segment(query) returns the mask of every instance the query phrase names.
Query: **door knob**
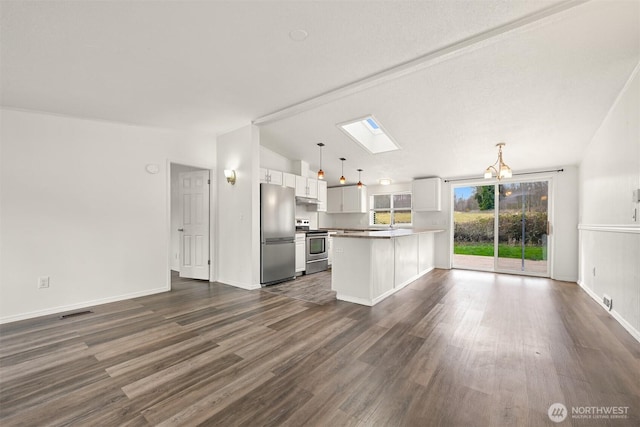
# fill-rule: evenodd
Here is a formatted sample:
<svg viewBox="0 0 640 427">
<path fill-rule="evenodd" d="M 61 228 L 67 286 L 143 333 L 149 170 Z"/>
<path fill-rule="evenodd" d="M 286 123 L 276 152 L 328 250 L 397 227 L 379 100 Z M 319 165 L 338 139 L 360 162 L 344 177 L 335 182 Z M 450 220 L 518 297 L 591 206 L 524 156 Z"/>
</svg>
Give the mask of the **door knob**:
<svg viewBox="0 0 640 427">
<path fill-rule="evenodd" d="M 184 228 L 178 228 L 179 233 L 180 232 L 183 232 L 184 230 Z"/>
</svg>

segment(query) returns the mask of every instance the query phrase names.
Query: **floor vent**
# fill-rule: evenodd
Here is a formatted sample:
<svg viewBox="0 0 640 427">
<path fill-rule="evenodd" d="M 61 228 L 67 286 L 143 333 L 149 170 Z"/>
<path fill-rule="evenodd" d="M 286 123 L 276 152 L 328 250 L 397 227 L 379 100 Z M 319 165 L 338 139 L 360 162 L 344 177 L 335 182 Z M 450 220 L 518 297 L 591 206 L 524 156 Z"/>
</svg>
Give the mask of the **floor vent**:
<svg viewBox="0 0 640 427">
<path fill-rule="evenodd" d="M 67 314 L 63 315 L 60 316 L 60 320 L 65 319 L 82 315 L 93 313 L 93 312 L 89 310 L 84 310 L 86 311 L 81 311 Z"/>
<path fill-rule="evenodd" d="M 612 301 L 611 297 L 605 294 L 603 297 L 603 303 L 609 310 L 610 312 L 612 309 Z"/>
</svg>

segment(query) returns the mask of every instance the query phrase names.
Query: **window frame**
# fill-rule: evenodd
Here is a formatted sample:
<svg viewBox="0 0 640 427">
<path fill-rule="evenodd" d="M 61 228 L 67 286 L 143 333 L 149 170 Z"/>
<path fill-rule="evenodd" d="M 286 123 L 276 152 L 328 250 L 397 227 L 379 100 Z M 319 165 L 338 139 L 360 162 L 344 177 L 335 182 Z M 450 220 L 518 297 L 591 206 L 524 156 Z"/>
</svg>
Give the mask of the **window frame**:
<svg viewBox="0 0 640 427">
<path fill-rule="evenodd" d="M 412 191 L 408 190 L 409 191 L 401 191 L 386 193 L 378 193 L 370 195 L 369 212 L 369 226 L 380 227 L 388 227 L 392 224 L 378 224 L 374 223 L 375 219 L 375 212 L 390 212 L 390 220 L 393 219 L 393 227 L 409 227 L 413 226 L 413 198 Z M 399 195 L 411 195 L 411 207 L 406 207 L 396 208 L 394 205 L 394 196 Z M 385 196 L 389 197 L 389 208 L 375 208 L 375 196 Z M 407 223 L 395 223 L 395 215 L 400 212 L 408 212 L 411 216 L 411 222 Z"/>
</svg>

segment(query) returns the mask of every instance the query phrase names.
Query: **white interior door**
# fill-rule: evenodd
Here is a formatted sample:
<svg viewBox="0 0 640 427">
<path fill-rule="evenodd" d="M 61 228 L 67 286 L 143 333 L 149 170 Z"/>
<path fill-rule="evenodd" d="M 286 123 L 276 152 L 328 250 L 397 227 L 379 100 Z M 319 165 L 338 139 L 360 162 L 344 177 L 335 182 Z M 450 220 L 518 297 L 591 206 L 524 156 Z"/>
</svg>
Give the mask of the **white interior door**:
<svg viewBox="0 0 640 427">
<path fill-rule="evenodd" d="M 180 230 L 180 277 L 208 280 L 210 275 L 209 238 L 209 217 L 210 191 L 209 170 L 186 172 L 179 174 L 180 198 L 183 225 Z"/>
</svg>

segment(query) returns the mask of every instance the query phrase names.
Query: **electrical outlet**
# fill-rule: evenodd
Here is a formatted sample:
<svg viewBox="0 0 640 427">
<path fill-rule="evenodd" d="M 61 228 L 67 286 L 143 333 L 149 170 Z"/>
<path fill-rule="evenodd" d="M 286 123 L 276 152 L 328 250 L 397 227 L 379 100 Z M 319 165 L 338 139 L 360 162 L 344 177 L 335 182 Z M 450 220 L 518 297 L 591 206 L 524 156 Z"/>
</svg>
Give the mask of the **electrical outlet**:
<svg viewBox="0 0 640 427">
<path fill-rule="evenodd" d="M 605 294 L 603 296 L 603 303 L 609 310 L 610 312 L 612 309 L 612 301 L 611 297 Z"/>
<path fill-rule="evenodd" d="M 49 288 L 50 283 L 50 279 L 49 276 L 40 276 L 38 279 L 38 288 L 40 289 Z"/>
</svg>

